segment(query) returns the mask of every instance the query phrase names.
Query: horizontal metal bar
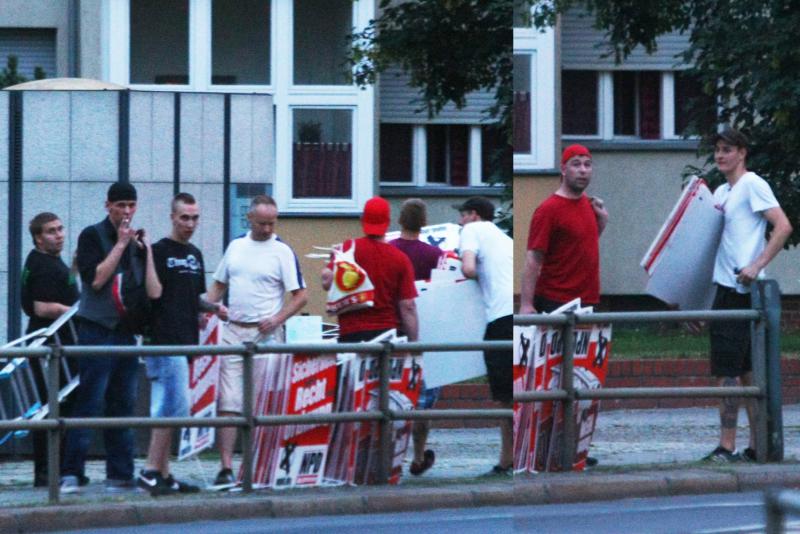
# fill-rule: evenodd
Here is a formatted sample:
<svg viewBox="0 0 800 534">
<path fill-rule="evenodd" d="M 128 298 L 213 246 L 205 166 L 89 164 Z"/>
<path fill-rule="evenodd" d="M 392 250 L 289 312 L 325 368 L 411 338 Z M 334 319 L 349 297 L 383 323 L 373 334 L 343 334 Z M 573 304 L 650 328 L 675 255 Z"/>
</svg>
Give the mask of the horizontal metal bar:
<svg viewBox="0 0 800 534">
<path fill-rule="evenodd" d="M 51 349 L 47 347 L 32 347 L 30 348 L 14 348 L 0 349 L 0 358 L 6 358 L 11 359 L 23 357 L 33 357 L 37 358 L 46 357 L 51 353 Z"/>
<path fill-rule="evenodd" d="M 132 428 L 171 427 L 205 427 L 246 426 L 248 422 L 247 418 L 239 417 L 193 418 L 192 417 L 170 418 L 131 417 L 127 418 L 107 418 L 65 418 L 60 420 L 65 428 Z"/>
<path fill-rule="evenodd" d="M 402 411 L 390 410 L 389 413 L 392 419 L 399 420 L 437 420 L 460 419 L 505 419 L 513 417 L 513 410 L 509 409 L 491 409 L 471 410 L 453 409 L 451 410 L 438 410 Z"/>
<path fill-rule="evenodd" d="M 562 400 L 566 399 L 568 395 L 566 391 L 561 389 L 553 389 L 555 390 L 522 392 L 514 394 L 513 398 L 515 402 L 528 402 L 539 401 Z"/>
<path fill-rule="evenodd" d="M 686 311 L 625 312 L 613 312 L 591 313 L 575 315 L 576 322 L 580 324 L 615 323 L 706 321 L 710 322 L 736 320 L 758 320 L 761 316 L 759 311 L 751 309 L 742 309 L 740 310 L 708 310 Z M 552 325 L 567 324 L 567 314 L 527 314 L 527 315 L 514 315 L 514 324 L 518 326 L 535 325 Z"/>
<path fill-rule="evenodd" d="M 382 420 L 384 416 L 380 411 L 364 411 L 362 412 L 345 412 L 322 414 L 280 415 L 256 416 L 254 420 L 258 426 L 295 425 L 338 423 L 343 422 L 370 421 Z"/>
<path fill-rule="evenodd" d="M 706 398 L 735 397 L 746 398 L 759 397 L 763 394 L 758 387 L 752 386 L 744 387 L 654 387 L 632 388 L 588 389 L 579 389 L 575 391 L 577 399 L 602 399 L 667 398 Z"/>
<path fill-rule="evenodd" d="M 712 398 L 725 397 L 756 398 L 762 396 L 761 390 L 755 386 L 747 386 L 743 387 L 653 387 L 631 388 L 587 389 L 575 389 L 575 399 L 625 399 L 648 398 Z M 559 389 L 546 391 L 525 392 L 514 394 L 514 402 L 529 402 L 567 399 L 566 391 Z"/>
</svg>

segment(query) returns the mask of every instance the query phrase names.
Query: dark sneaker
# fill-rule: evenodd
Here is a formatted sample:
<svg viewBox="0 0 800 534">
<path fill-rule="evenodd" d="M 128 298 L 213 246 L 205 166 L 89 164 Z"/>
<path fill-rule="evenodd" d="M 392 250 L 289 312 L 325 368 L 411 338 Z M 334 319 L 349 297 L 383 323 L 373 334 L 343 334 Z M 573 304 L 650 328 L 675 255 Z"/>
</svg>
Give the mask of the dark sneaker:
<svg viewBox="0 0 800 534">
<path fill-rule="evenodd" d="M 414 461 L 410 464 L 409 471 L 411 475 L 418 476 L 422 474 L 434 465 L 435 459 L 435 455 L 434 451 L 428 449 L 424 451 L 423 458 L 423 462 L 418 462 Z"/>
<path fill-rule="evenodd" d="M 60 487 L 60 492 L 66 494 L 70 494 L 79 492 L 79 479 L 75 476 L 68 475 L 61 478 Z"/>
<path fill-rule="evenodd" d="M 587 456 L 586 459 L 586 466 L 589 467 L 593 467 L 597 465 L 599 463 L 597 458 L 589 456 Z"/>
<path fill-rule="evenodd" d="M 702 461 L 714 463 L 735 463 L 741 461 L 741 456 L 734 451 L 730 451 L 719 445 L 714 451 L 704 457 Z"/>
<path fill-rule="evenodd" d="M 198 486 L 187 483 L 176 479 L 170 474 L 165 480 L 164 478 L 164 483 L 170 487 L 174 492 L 183 493 L 197 493 L 201 490 Z"/>
<path fill-rule="evenodd" d="M 233 474 L 232 469 L 226 468 L 222 468 L 219 472 L 214 482 L 214 486 L 221 486 L 236 485 L 237 481 Z"/>
<path fill-rule="evenodd" d="M 757 462 L 755 449 L 748 447 L 742 452 L 741 456 L 742 460 L 746 462 L 750 462 L 754 463 Z"/>
<path fill-rule="evenodd" d="M 152 470 L 141 470 L 136 480 L 136 485 L 140 488 L 150 493 L 151 497 L 155 497 L 173 494 L 177 491 L 172 488 L 158 471 Z"/>
<path fill-rule="evenodd" d="M 513 469 L 512 465 L 505 467 L 498 464 L 493 467 L 485 476 L 513 476 Z"/>
</svg>

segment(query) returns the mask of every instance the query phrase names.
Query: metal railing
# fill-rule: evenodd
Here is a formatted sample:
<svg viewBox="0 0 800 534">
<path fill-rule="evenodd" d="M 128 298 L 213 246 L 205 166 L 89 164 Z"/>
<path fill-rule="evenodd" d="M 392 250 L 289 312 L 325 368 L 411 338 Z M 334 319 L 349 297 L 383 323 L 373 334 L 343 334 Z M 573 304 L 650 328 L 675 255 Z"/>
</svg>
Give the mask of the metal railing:
<svg viewBox="0 0 800 534">
<path fill-rule="evenodd" d="M 563 441 L 560 451 L 561 466 L 572 465 L 577 444 L 576 402 L 586 399 L 686 398 L 713 398 L 732 397 L 756 399 L 756 457 L 758 462 L 783 460 L 783 443 L 779 337 L 780 333 L 780 293 L 774 279 L 753 283 L 751 295 L 753 309 L 747 310 L 590 313 L 577 315 L 573 313 L 542 315 L 516 315 L 513 323 L 518 326 L 539 325 L 560 326 L 563 343 L 563 354 L 560 389 L 515 393 L 514 402 L 559 401 L 563 403 L 564 424 Z M 660 322 L 707 321 L 734 321 L 751 321 L 751 356 L 754 386 L 735 387 L 659 387 L 584 389 L 573 386 L 576 325 Z"/>
<path fill-rule="evenodd" d="M 511 340 L 467 343 L 429 343 L 415 342 L 281 344 L 258 345 L 250 343 L 237 345 L 169 346 L 67 346 L 34 347 L 0 349 L 0 357 L 45 358 L 48 364 L 47 371 L 48 399 L 57 398 L 60 375 L 60 362 L 62 358 L 101 357 L 134 357 L 171 356 L 177 354 L 192 356 L 214 354 L 222 357 L 243 356 L 243 415 L 236 417 L 195 418 L 189 417 L 61 418 L 58 403 L 53 403 L 46 419 L 39 421 L 22 420 L 0 421 L 0 430 L 46 430 L 48 447 L 48 498 L 51 503 L 59 502 L 60 462 L 59 444 L 64 430 L 76 428 L 97 428 L 239 427 L 242 431 L 243 491 L 250 492 L 253 488 L 253 429 L 258 426 L 367 421 L 379 421 L 380 433 L 377 481 L 384 484 L 388 481 L 393 451 L 391 439 L 393 422 L 398 420 L 491 419 L 510 419 L 514 415 L 511 409 L 492 409 L 401 411 L 390 409 L 389 397 L 390 357 L 396 353 L 413 353 L 481 350 L 511 350 L 512 344 Z M 253 359 L 258 354 L 286 354 L 291 353 L 316 354 L 347 353 L 372 354 L 379 357 L 379 395 L 378 410 L 322 414 L 254 416 L 253 411 Z"/>
<path fill-rule="evenodd" d="M 800 515 L 800 492 L 791 490 L 773 489 L 765 492 L 765 516 L 766 521 L 765 534 L 784 534 L 786 525 L 786 517 L 789 515 Z"/>
</svg>

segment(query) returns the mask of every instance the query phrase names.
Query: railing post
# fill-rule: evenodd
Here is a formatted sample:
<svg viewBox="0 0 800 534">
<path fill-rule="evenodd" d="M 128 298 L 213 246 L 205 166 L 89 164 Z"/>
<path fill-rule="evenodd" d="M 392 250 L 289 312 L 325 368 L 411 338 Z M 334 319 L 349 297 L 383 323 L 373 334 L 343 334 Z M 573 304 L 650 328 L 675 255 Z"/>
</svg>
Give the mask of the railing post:
<svg viewBox="0 0 800 534">
<path fill-rule="evenodd" d="M 246 426 L 242 428 L 242 455 L 243 477 L 242 487 L 244 492 L 248 493 L 252 491 L 253 465 L 253 444 L 252 444 L 254 421 L 253 406 L 253 394 L 254 390 L 253 379 L 253 359 L 256 352 L 256 348 L 255 344 L 251 342 L 245 343 L 246 349 L 243 355 L 243 373 L 244 377 L 243 390 L 243 414 L 247 421 Z"/>
<path fill-rule="evenodd" d="M 61 425 L 57 428 L 47 430 L 47 443 L 48 457 L 47 461 L 48 471 L 48 499 L 51 504 L 58 503 L 60 496 L 60 446 L 62 434 Z M 62 346 L 58 340 L 51 348 L 51 352 L 47 359 L 47 394 L 49 408 L 48 419 L 57 421 L 60 417 L 59 388 L 60 376 L 60 369 L 62 354 Z"/>
<path fill-rule="evenodd" d="M 382 343 L 384 347 L 379 356 L 379 409 L 384 416 L 380 421 L 379 462 L 377 474 L 377 482 L 380 484 L 386 484 L 389 480 L 394 451 L 392 445 L 393 422 L 389 410 L 389 398 L 390 364 L 393 347 L 390 342 L 386 341 Z"/>
<path fill-rule="evenodd" d="M 781 305 L 780 290 L 777 281 L 773 280 L 757 281 L 759 289 L 759 296 L 762 301 L 762 307 L 766 320 L 765 345 L 766 363 L 765 367 L 767 395 L 766 400 L 767 422 L 767 441 L 768 460 L 776 463 L 784 460 L 784 447 L 782 405 L 782 384 L 780 338 Z"/>
<path fill-rule="evenodd" d="M 746 404 L 752 406 L 755 411 L 755 428 L 750 430 L 755 434 L 755 444 L 756 460 L 760 463 L 766 462 L 768 457 L 767 452 L 767 422 L 768 418 L 767 407 L 767 395 L 768 389 L 766 377 L 766 357 L 765 353 L 766 333 L 766 318 L 764 313 L 760 283 L 751 285 L 751 307 L 761 313 L 758 320 L 750 322 L 751 342 L 750 350 L 753 382 L 761 390 L 761 395 L 754 399 L 745 399 Z"/>
<path fill-rule="evenodd" d="M 780 490 L 770 489 L 765 492 L 765 513 L 766 517 L 765 534 L 784 534 L 784 520 L 785 514 L 779 502 L 779 495 Z"/>
<path fill-rule="evenodd" d="M 575 390 L 574 385 L 574 359 L 575 337 L 574 333 L 576 321 L 574 313 L 568 311 L 566 314 L 568 321 L 562 329 L 562 341 L 563 345 L 562 358 L 561 388 L 566 391 L 567 396 L 563 403 L 563 436 L 560 462 L 562 471 L 571 471 L 574 460 L 576 448 Z"/>
</svg>

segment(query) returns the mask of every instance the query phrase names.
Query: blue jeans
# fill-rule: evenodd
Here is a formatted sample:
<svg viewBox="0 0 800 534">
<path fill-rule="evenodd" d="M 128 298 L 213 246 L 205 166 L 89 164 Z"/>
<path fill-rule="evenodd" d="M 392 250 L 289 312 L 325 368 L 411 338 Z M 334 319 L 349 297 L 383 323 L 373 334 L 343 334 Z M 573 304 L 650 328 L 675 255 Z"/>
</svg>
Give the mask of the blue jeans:
<svg viewBox="0 0 800 534">
<path fill-rule="evenodd" d="M 138 358 L 103 356 L 79 358 L 80 384 L 74 393 L 75 397 L 71 417 L 129 417 L 133 414 L 136 397 Z M 104 430 L 104 442 L 106 454 L 106 478 L 118 480 L 129 480 L 133 478 L 134 468 L 134 450 L 133 433 L 130 428 Z M 69 430 L 66 435 L 61 475 L 84 476 L 85 461 L 91 442 L 92 430 L 83 428 Z M 83 345 L 105 345 L 116 346 L 135 345 L 135 340 L 132 335 L 109 330 L 92 322 L 81 321 L 79 327 L 79 343 Z"/>
<path fill-rule="evenodd" d="M 190 413 L 189 398 L 189 367 L 187 358 L 183 356 L 158 356 L 145 358 L 147 377 L 151 383 L 151 396 L 150 417 L 188 417 Z"/>
</svg>

